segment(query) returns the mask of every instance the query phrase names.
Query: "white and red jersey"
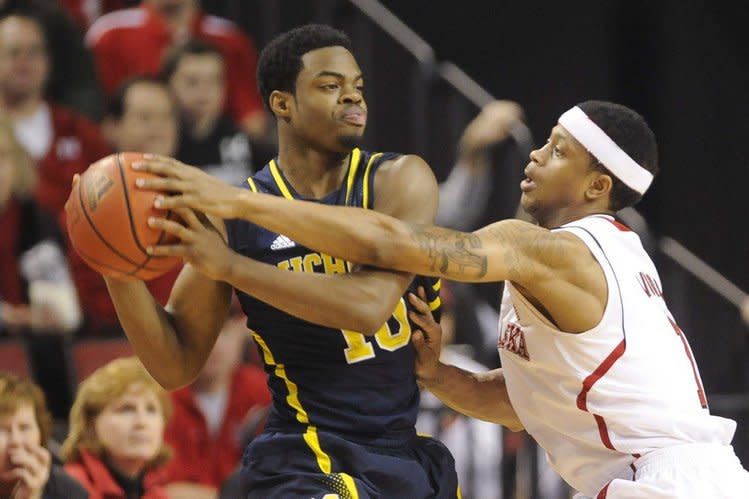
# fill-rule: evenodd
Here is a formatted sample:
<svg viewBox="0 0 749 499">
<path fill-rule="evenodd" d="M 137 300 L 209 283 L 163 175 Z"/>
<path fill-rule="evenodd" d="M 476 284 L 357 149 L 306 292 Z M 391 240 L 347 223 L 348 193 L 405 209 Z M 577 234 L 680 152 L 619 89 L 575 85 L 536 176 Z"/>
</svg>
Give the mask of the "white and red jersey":
<svg viewBox="0 0 749 499">
<path fill-rule="evenodd" d="M 698 371 L 686 339 L 664 302 L 659 275 L 636 234 L 607 215 L 593 215 L 567 224 L 555 230 L 571 232 L 585 243 L 603 269 L 608 287 L 607 303 L 599 325 L 581 334 L 566 333 L 558 329 L 507 281 L 500 314 L 499 351 L 511 402 L 525 428 L 547 452 L 552 467 L 571 485 L 586 495 L 593 496 L 613 478 L 633 479 L 637 458 L 657 449 L 689 443 L 729 444 L 735 431 L 735 421 L 710 415 Z"/>
</svg>

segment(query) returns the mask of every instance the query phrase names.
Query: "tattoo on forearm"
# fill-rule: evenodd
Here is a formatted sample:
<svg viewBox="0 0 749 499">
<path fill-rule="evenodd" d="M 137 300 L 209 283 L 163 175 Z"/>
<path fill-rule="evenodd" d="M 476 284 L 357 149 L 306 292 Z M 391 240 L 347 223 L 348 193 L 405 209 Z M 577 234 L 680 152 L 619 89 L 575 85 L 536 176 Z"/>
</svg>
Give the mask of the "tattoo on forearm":
<svg viewBox="0 0 749 499">
<path fill-rule="evenodd" d="M 564 250 L 564 245 L 549 236 L 549 233 L 529 224 L 517 223 L 501 223 L 488 228 L 487 233 L 489 237 L 502 242 L 504 264 L 507 271 L 507 278 L 514 281 L 521 280 L 523 276 L 534 275 L 539 271 L 539 267 L 534 256 L 542 256 L 547 260 L 557 259 Z"/>
<path fill-rule="evenodd" d="M 444 275 L 457 277 L 462 276 L 468 276 L 483 277 L 487 271 L 487 256 L 477 253 L 482 247 L 482 243 L 479 237 L 473 234 L 465 233 L 429 226 L 412 226 L 412 237 L 418 243 L 421 250 L 431 261 L 430 270 L 437 270 Z"/>
</svg>

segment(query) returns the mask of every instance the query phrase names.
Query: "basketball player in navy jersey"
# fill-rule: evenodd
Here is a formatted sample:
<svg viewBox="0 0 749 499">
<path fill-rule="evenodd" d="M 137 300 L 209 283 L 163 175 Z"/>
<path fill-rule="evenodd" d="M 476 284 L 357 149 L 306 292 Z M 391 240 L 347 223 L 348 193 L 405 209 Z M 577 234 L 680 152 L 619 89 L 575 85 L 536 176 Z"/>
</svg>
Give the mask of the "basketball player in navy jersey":
<svg viewBox="0 0 749 499">
<path fill-rule="evenodd" d="M 538 221 L 538 226 L 517 220 L 500 221 L 471 233 L 400 221 L 380 213 L 294 201 L 240 191 L 206 178 L 201 172 L 164 160 L 150 169 L 172 178 L 160 180 L 160 188 L 180 194 L 159 201 L 161 208 L 188 207 L 228 218 L 237 217 L 280 230 L 297 242 L 356 262 L 472 282 L 505 280 L 498 345 L 503 368 L 477 375 L 439 362 L 439 328 L 428 321 L 428 307 L 413 300 L 420 313 L 413 317 L 430 334 L 414 333 L 419 380 L 447 404 L 465 414 L 528 431 L 546 451 L 552 467 L 584 497 L 631 499 L 682 499 L 747 497 L 749 477 L 730 446 L 736 427 L 735 421 L 711 415 L 695 361 L 685 336 L 666 305 L 658 273 L 636 234 L 614 218 L 616 211 L 636 203 L 648 189 L 657 171 L 657 148 L 654 135 L 642 117 L 627 107 L 608 102 L 586 101 L 562 114 L 544 146 L 532 152 L 521 185 L 521 206 Z M 164 246 L 153 253 L 170 255 L 174 250 Z"/>
<path fill-rule="evenodd" d="M 237 291 L 252 334 L 262 354 L 274 403 L 265 432 L 251 443 L 243 460 L 243 480 L 250 498 L 452 498 L 460 496 L 452 457 L 441 443 L 416 435 L 414 428 L 419 396 L 413 369 L 415 358 L 408 312 L 412 305 L 403 297 L 407 289 L 426 288 L 433 313 L 439 314 L 438 280 L 415 277 L 409 273 L 370 268 L 355 268 L 347 261 L 305 248 L 284 235 L 238 219 L 212 224 L 189 209 L 179 209 L 184 226 L 157 218 L 151 224 L 177 234 L 182 242 L 171 249 L 183 255 L 186 264 L 164 309 L 155 302 L 143 284 L 106 279 L 108 287 L 126 334 L 149 372 L 167 389 L 188 384 L 202 367 L 226 316 L 232 287 Z M 428 165 L 418 156 L 368 152 L 355 148 L 365 129 L 367 108 L 363 93 L 364 79 L 345 34 L 323 25 L 308 25 L 280 35 L 266 47 L 259 58 L 258 79 L 263 99 L 278 121 L 279 155 L 242 186 L 249 192 L 380 211 L 411 223 L 431 223 L 437 208 L 437 183 Z M 141 188 L 159 188 L 158 182 L 142 182 Z"/>
</svg>

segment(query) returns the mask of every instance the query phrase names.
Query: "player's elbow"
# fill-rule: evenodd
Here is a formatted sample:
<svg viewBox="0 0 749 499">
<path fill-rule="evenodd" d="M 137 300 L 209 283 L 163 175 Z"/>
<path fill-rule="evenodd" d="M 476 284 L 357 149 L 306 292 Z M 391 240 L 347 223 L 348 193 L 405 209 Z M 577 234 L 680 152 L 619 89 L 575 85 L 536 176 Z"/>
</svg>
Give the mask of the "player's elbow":
<svg viewBox="0 0 749 499">
<path fill-rule="evenodd" d="M 352 318 L 352 322 L 356 324 L 355 330 L 366 336 L 374 336 L 385 323 L 392 313 L 392 309 L 388 310 L 383 307 L 378 303 L 374 303 L 369 306 L 363 307 L 359 307 L 359 312 L 356 317 Z"/>
<path fill-rule="evenodd" d="M 179 362 L 165 362 L 155 366 L 145 365 L 149 373 L 160 386 L 168 391 L 176 390 L 192 383 L 197 377 L 200 370 L 192 368 L 187 364 Z"/>
<path fill-rule="evenodd" d="M 525 429 L 521 422 L 518 420 L 514 421 L 505 422 L 504 425 L 506 428 L 513 432 L 519 432 L 524 430 Z"/>
<path fill-rule="evenodd" d="M 355 315 L 350 318 L 351 328 L 346 328 L 364 335 L 365 336 L 374 336 L 382 327 L 392 315 L 395 305 L 387 307 L 389 300 L 379 299 L 381 300 L 368 300 L 367 305 L 356 307 Z"/>
</svg>

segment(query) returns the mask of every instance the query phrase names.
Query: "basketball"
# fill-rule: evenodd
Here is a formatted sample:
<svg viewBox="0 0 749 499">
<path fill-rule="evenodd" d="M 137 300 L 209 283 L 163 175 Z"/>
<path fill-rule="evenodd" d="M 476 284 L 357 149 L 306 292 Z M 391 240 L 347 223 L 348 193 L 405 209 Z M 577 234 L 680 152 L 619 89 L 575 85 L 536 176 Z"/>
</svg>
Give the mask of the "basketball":
<svg viewBox="0 0 749 499">
<path fill-rule="evenodd" d="M 134 183 L 138 177 L 154 177 L 151 173 L 133 170 L 130 163 L 143 159 L 142 153 L 125 152 L 107 156 L 89 166 L 72 190 L 68 200 L 67 217 L 67 228 L 73 248 L 89 266 L 103 275 L 123 280 L 148 280 L 158 277 L 173 268 L 181 259 L 177 257 L 154 257 L 146 253 L 146 248 L 152 245 L 173 243 L 177 239 L 167 233 L 150 227 L 146 223 L 150 216 L 171 218 L 173 213 L 155 209 L 153 203 L 158 193 L 137 188 Z"/>
</svg>

